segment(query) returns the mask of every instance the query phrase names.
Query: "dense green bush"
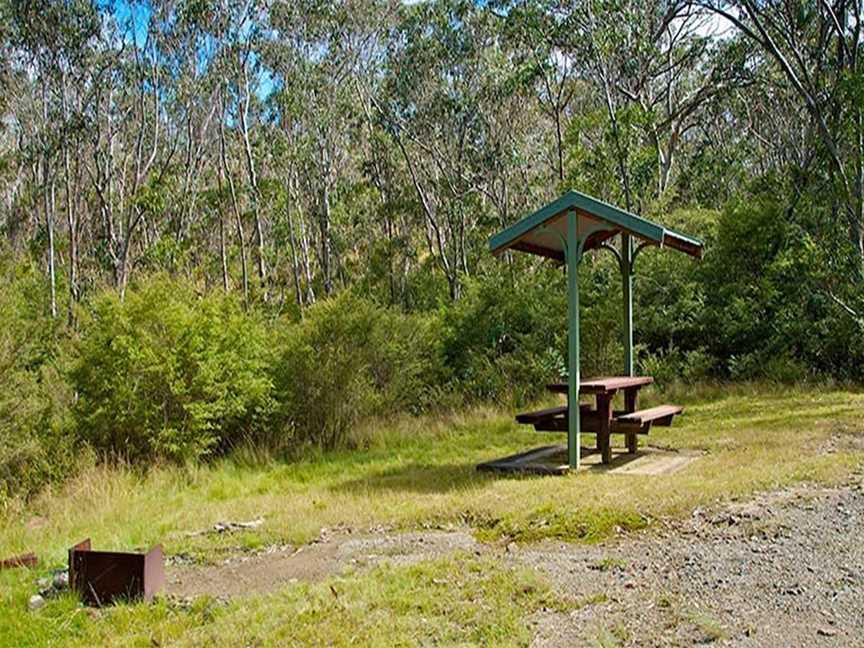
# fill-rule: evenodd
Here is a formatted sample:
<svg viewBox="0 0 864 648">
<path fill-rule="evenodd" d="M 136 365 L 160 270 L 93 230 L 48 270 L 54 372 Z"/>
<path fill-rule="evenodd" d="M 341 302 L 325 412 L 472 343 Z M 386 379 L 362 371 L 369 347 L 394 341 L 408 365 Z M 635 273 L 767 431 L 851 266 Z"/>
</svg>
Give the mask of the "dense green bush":
<svg viewBox="0 0 864 648">
<path fill-rule="evenodd" d="M 522 402 L 533 400 L 542 392 L 544 384 L 559 377 L 566 368 L 566 286 L 562 272 L 547 268 L 533 276 L 514 269 L 504 268 L 499 276 L 489 276 L 469 282 L 461 300 L 443 311 L 443 338 L 445 362 L 457 389 L 467 398 L 474 401 L 507 400 Z"/>
<path fill-rule="evenodd" d="M 661 388 L 678 381 L 692 384 L 696 382 L 710 379 L 716 373 L 715 360 L 701 348 L 683 352 L 675 346 L 654 352 L 645 352 L 640 355 L 637 370 L 639 374 L 651 376 Z"/>
<path fill-rule="evenodd" d="M 831 299 L 831 280 L 824 275 L 829 262 L 824 246 L 814 244 L 803 225 L 791 218 L 789 210 L 771 194 L 731 204 L 720 216 L 717 234 L 704 264 L 693 281 L 699 284 L 704 295 L 704 306 L 701 310 L 701 338 L 708 352 L 717 359 L 723 376 L 751 379 L 768 379 L 789 382 L 824 375 L 861 380 L 864 357 L 864 338 L 862 325 Z M 803 221 L 807 213 L 797 215 Z"/>
<path fill-rule="evenodd" d="M 550 264 L 538 270 L 526 273 L 519 259 L 514 268 L 505 268 L 498 274 L 485 276 L 469 282 L 466 293 L 460 301 L 447 307 L 443 312 L 445 360 L 454 380 L 454 388 L 471 400 L 509 402 L 521 404 L 535 400 L 543 394 L 547 383 L 561 379 L 567 372 L 567 342 L 568 334 L 566 273 Z M 585 256 L 580 267 L 580 368 L 583 376 L 620 373 L 623 369 L 623 309 L 621 279 L 617 264 L 611 255 L 605 253 Z"/>
<path fill-rule="evenodd" d="M 158 276 L 128 291 L 124 302 L 112 293 L 103 294 L 94 301 L 90 315 L 84 320 L 71 379 L 78 394 L 75 413 L 79 436 L 98 449 L 133 460 L 164 457 L 176 460 L 194 459 L 228 447 L 258 433 L 272 410 L 272 387 L 268 372 L 268 342 L 266 329 L 259 317 L 244 312 L 236 299 L 213 292 L 200 297 L 190 286 Z"/>
<path fill-rule="evenodd" d="M 307 311 L 300 324 L 285 326 L 278 337 L 277 356 L 273 369 L 274 394 L 277 404 L 275 423 L 289 435 L 294 443 L 333 448 L 348 441 L 352 429 L 363 417 L 403 411 L 417 411 L 431 404 L 441 373 L 440 353 L 432 318 L 409 316 L 382 307 L 346 292 L 337 297 L 317 304 Z"/>
<path fill-rule="evenodd" d="M 701 239 L 705 244 L 705 260 L 699 261 L 674 250 L 662 250 L 650 247 L 638 252 L 635 263 L 634 316 L 637 343 L 648 353 L 656 355 L 668 355 L 673 364 L 677 349 L 685 354 L 690 351 L 704 349 L 708 338 L 716 335 L 709 330 L 709 312 L 706 308 L 706 290 L 711 290 L 706 281 L 706 268 L 710 267 L 712 272 L 718 262 L 722 265 L 732 262 L 716 250 L 715 239 L 719 213 L 705 210 L 678 210 L 657 219 Z M 679 365 L 685 372 L 687 366 Z"/>
<path fill-rule="evenodd" d="M 31 494 L 48 482 L 65 476 L 74 466 L 68 421 L 70 393 L 57 366 L 57 328 L 40 306 L 47 302 L 33 297 L 45 297 L 44 283 L 36 270 L 27 266 L 16 268 L 5 262 L 0 264 L 0 392 L 0 505 L 10 496 Z"/>
</svg>

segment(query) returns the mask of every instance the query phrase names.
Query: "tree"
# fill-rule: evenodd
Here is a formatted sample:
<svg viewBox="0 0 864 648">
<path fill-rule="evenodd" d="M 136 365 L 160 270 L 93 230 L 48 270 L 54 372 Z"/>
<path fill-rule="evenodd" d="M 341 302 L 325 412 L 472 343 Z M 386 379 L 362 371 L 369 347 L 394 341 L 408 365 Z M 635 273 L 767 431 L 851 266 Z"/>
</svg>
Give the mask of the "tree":
<svg viewBox="0 0 864 648">
<path fill-rule="evenodd" d="M 33 2 L 11 0 L 9 8 L 11 44 L 23 56 L 20 65 L 32 66 L 38 79 L 41 111 L 41 121 L 37 138 L 43 211 L 47 243 L 47 266 L 50 288 L 50 307 L 52 316 L 57 317 L 55 238 L 56 184 L 58 174 L 55 167 L 58 151 L 63 153 L 63 161 L 67 220 L 69 233 L 70 275 L 70 304 L 78 299 L 77 272 L 77 221 L 72 198 L 72 184 L 70 162 L 70 141 L 74 128 L 69 102 L 69 89 L 70 77 L 79 73 L 98 30 L 98 20 L 95 6 L 86 0 L 67 2 L 48 0 Z M 58 117 L 62 126 L 59 131 L 54 126 Z"/>
<path fill-rule="evenodd" d="M 732 24 L 761 49 L 764 55 L 776 65 L 799 98 L 811 120 L 831 168 L 831 179 L 835 184 L 850 238 L 859 258 L 859 265 L 864 265 L 864 66 L 862 62 L 864 7 L 861 2 L 844 0 L 809 2 L 782 0 L 764 3 L 745 0 L 726 2 L 703 0 L 705 6 Z"/>
</svg>

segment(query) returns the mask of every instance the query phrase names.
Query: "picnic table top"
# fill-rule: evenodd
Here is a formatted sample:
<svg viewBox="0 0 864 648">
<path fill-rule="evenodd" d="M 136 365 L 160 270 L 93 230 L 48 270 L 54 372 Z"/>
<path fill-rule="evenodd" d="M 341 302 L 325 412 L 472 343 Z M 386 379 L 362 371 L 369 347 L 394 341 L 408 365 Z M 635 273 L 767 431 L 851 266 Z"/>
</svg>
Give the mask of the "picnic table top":
<svg viewBox="0 0 864 648">
<path fill-rule="evenodd" d="M 653 383 L 653 377 L 649 376 L 612 376 L 610 377 L 603 377 L 591 378 L 580 381 L 580 393 L 585 394 L 592 394 L 612 392 L 622 389 L 637 387 L 642 387 L 647 385 Z M 557 393 L 567 393 L 568 389 L 567 383 L 555 383 L 547 385 L 547 390 Z"/>
</svg>

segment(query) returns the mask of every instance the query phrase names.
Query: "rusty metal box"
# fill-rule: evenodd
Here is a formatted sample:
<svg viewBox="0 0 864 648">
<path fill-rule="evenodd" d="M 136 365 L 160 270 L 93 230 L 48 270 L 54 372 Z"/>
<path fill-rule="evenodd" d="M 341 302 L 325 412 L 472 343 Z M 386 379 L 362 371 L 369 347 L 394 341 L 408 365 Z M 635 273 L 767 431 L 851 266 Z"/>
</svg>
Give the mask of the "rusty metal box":
<svg viewBox="0 0 864 648">
<path fill-rule="evenodd" d="M 129 601 L 140 600 L 151 601 L 153 597 L 164 585 L 165 580 L 164 567 L 164 555 L 161 545 L 156 545 L 146 553 L 137 553 L 93 551 L 89 538 L 72 547 L 69 551 L 69 576 L 71 589 L 79 594 L 84 602 L 89 605 L 101 606 L 120 601 Z"/>
</svg>

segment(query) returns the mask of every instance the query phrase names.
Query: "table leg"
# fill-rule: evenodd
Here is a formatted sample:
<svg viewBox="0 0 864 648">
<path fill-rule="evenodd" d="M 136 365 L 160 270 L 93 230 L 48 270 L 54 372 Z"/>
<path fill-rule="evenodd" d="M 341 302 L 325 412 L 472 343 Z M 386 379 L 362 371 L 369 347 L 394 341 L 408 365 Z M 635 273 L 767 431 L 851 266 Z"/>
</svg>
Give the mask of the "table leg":
<svg viewBox="0 0 864 648">
<path fill-rule="evenodd" d="M 639 388 L 629 388 L 624 391 L 625 408 L 625 412 L 630 413 L 637 411 L 637 404 Z M 629 453 L 633 454 L 637 452 L 638 448 L 638 435 L 634 432 L 628 432 L 626 435 L 626 442 Z"/>
<path fill-rule="evenodd" d="M 612 394 L 597 394 L 597 408 L 599 419 L 599 428 L 597 434 L 598 449 L 600 450 L 603 464 L 610 464 L 612 457 L 610 435 L 610 427 L 612 415 Z"/>
<path fill-rule="evenodd" d="M 625 410 L 626 413 L 636 412 L 637 406 L 639 387 L 632 387 L 630 388 L 626 388 L 624 392 Z"/>
</svg>

